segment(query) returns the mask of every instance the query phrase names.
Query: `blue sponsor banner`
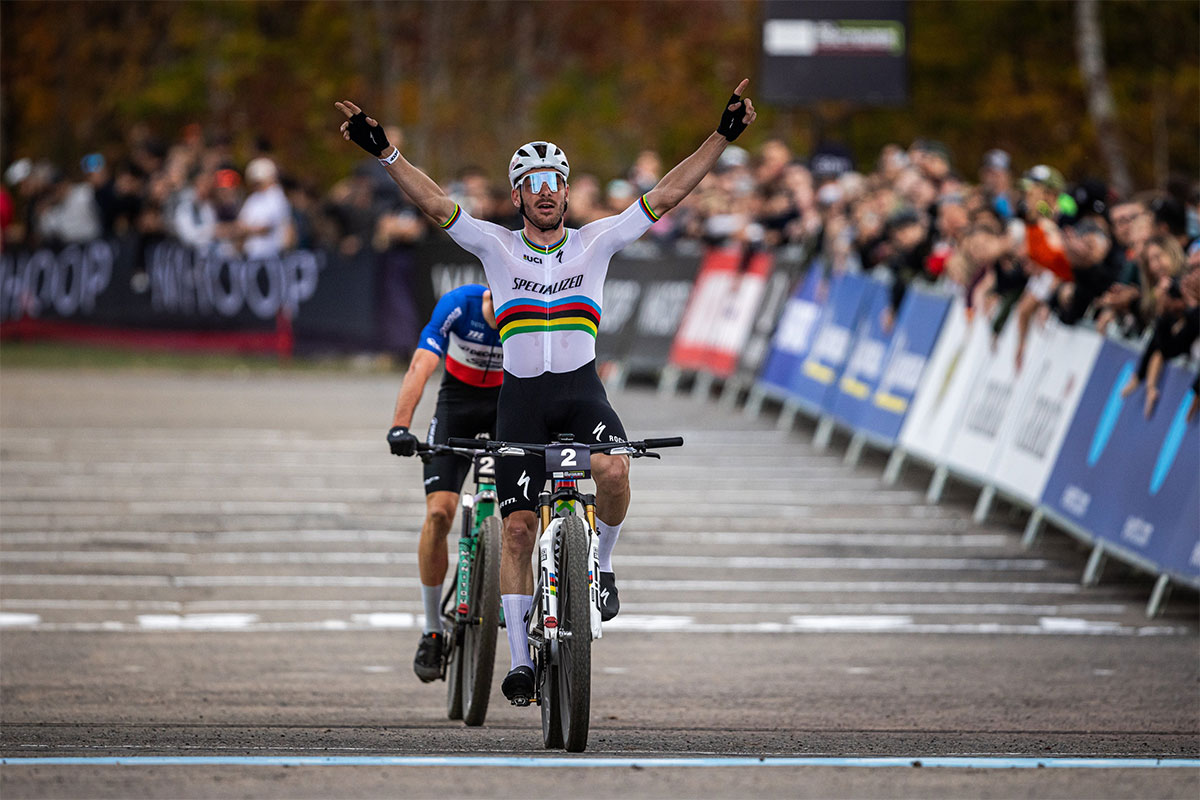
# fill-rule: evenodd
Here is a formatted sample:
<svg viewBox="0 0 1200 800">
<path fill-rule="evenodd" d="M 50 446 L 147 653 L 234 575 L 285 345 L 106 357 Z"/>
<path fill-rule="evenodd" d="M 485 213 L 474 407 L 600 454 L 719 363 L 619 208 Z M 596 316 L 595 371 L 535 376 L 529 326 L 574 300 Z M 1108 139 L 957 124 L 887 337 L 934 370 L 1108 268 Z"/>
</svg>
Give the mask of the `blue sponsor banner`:
<svg viewBox="0 0 1200 800">
<path fill-rule="evenodd" d="M 1185 420 L 1190 401 L 1189 375 L 1173 366 L 1164 371 L 1161 399 L 1150 420 L 1144 416 L 1144 387 L 1125 398 L 1120 394 L 1135 371 L 1139 354 L 1130 348 L 1106 340 L 1100 352 L 1042 497 L 1042 505 L 1092 534 L 1178 574 L 1200 576 L 1194 556 L 1200 529 L 1199 516 L 1200 435 L 1196 423 Z"/>
<path fill-rule="evenodd" d="M 884 328 L 882 318 L 890 303 L 890 287 L 877 280 L 869 279 L 865 282 L 856 329 L 856 334 L 845 366 L 830 397 L 832 415 L 845 426 L 856 428 L 871 402 L 871 397 L 882 375 L 892 334 Z"/>
<path fill-rule="evenodd" d="M 811 348 L 823 313 L 822 270 L 819 265 L 814 265 L 797 286 L 785 306 L 771 341 L 770 349 L 759 377 L 759 383 L 776 390 L 776 394 L 789 395 L 790 375 L 798 371 Z"/>
<path fill-rule="evenodd" d="M 861 275 L 846 274 L 833 277 L 830 283 L 829 298 L 807 355 L 797 369 L 790 374 L 787 394 L 801 403 L 827 411 L 831 410 L 836 384 L 848 359 L 869 281 Z"/>
<path fill-rule="evenodd" d="M 1196 578 L 1200 576 L 1200 566 L 1188 561 L 1200 537 L 1200 482 L 1200 427 L 1186 419 L 1194 396 L 1190 387 L 1192 376 L 1177 367 L 1168 366 L 1161 380 L 1161 397 L 1149 420 L 1144 413 L 1144 387 L 1125 400 L 1109 445 L 1124 472 L 1117 491 L 1100 506 L 1111 519 L 1112 527 L 1097 534 L 1125 549 L 1138 554 L 1167 571 Z"/>
<path fill-rule="evenodd" d="M 950 297 L 910 288 L 906 293 L 896 320 L 881 373 L 867 400 L 863 403 L 855 425 L 856 429 L 888 443 L 896 442 L 902 426 L 924 373 L 926 364 L 933 351 L 951 303 Z"/>
</svg>

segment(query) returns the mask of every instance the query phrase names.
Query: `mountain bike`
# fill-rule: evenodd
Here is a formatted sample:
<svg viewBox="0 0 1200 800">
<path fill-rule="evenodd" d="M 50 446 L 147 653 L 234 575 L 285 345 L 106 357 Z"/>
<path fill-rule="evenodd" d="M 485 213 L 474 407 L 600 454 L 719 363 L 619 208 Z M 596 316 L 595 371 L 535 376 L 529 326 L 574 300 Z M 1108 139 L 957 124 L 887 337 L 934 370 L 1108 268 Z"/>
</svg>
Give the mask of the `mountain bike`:
<svg viewBox="0 0 1200 800">
<path fill-rule="evenodd" d="M 536 702 L 541 708 L 544 748 L 562 748 L 573 753 L 585 750 L 589 728 L 591 676 L 591 642 L 602 637 L 595 496 L 580 491 L 578 481 L 589 478 L 591 453 L 660 458 L 652 449 L 683 445 L 681 437 L 589 445 L 575 443 L 571 435 L 559 435 L 554 443 L 542 445 L 451 438 L 448 444 L 503 456 L 544 455 L 546 476 L 551 482 L 550 491 L 539 493 L 540 535 L 532 557 L 535 583 L 533 607 L 526 622 L 534 671 L 535 697 L 522 703 Z"/>
<path fill-rule="evenodd" d="M 447 632 L 443 653 L 442 677 L 447 681 L 447 712 L 450 720 L 462 719 L 467 726 L 482 726 L 488 709 L 495 657 L 497 630 L 501 621 L 499 578 L 501 543 L 501 522 L 498 510 L 495 471 L 496 456 L 476 449 L 420 443 L 417 452 L 423 461 L 437 454 L 453 453 L 473 460 L 475 490 L 461 493 L 460 506 L 462 523 L 456 579 L 449 587 L 443 599 L 441 610 Z"/>
</svg>

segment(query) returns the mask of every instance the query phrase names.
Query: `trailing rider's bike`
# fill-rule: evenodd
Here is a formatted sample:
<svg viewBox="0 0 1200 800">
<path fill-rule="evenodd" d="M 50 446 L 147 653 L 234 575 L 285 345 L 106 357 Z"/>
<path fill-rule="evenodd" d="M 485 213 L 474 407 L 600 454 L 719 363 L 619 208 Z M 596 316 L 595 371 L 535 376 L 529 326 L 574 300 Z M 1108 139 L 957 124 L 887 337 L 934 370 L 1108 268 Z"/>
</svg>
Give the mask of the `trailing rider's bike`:
<svg viewBox="0 0 1200 800">
<path fill-rule="evenodd" d="M 497 633 L 501 618 L 499 579 L 501 544 L 501 526 L 495 482 L 495 455 L 477 449 L 420 443 L 416 450 L 423 461 L 437 454 L 453 453 L 473 460 L 475 490 L 462 492 L 460 503 L 462 526 L 456 575 L 443 600 L 442 611 L 447 633 L 443 656 L 442 678 L 448 681 L 447 710 L 449 719 L 461 719 L 469 726 L 482 726 L 487 713 L 493 673 Z"/>
</svg>

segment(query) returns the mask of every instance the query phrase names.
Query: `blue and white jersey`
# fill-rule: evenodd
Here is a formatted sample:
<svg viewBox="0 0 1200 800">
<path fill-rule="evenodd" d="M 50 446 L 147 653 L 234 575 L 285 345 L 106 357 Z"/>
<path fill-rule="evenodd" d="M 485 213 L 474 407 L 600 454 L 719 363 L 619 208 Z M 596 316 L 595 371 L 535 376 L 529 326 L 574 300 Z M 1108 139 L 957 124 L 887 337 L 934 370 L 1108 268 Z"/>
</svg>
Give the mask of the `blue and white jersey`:
<svg viewBox="0 0 1200 800">
<path fill-rule="evenodd" d="M 500 334 L 486 322 L 483 312 L 482 296 L 487 287 L 477 284 L 467 284 L 446 293 L 437 303 L 430 321 L 421 332 L 418 349 L 424 349 L 444 358 L 447 374 L 473 387 L 490 388 L 501 386 L 503 378 L 503 359 Z"/>
</svg>

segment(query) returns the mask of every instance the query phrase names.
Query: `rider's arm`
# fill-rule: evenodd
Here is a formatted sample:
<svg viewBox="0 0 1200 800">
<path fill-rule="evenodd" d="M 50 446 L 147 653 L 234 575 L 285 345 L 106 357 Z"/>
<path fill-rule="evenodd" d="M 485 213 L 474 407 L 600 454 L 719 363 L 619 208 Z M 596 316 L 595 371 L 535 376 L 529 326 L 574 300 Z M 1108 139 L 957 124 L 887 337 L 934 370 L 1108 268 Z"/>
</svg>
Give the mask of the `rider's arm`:
<svg viewBox="0 0 1200 800">
<path fill-rule="evenodd" d="M 340 129 L 345 140 L 353 141 L 365 150 L 378 158 L 392 179 L 416 206 L 440 225 L 444 225 L 454 214 L 456 205 L 436 182 L 405 159 L 396 147 L 390 144 L 376 120 L 366 116 L 357 105 L 349 101 L 340 101 L 334 104 L 347 118 Z"/>
<path fill-rule="evenodd" d="M 654 188 L 644 196 L 644 200 L 655 216 L 659 217 L 679 204 L 715 165 L 726 146 L 738 136 L 744 128 L 755 120 L 756 114 L 751 100 L 742 96 L 748 82 L 746 78 L 739 84 L 725 109 L 718 127 L 695 152 L 686 158 L 664 176 Z"/>
<path fill-rule="evenodd" d="M 429 378 L 437 368 L 440 358 L 431 351 L 424 349 L 417 349 L 412 358 L 398 394 L 392 425 L 397 426 L 410 427 L 414 411 L 419 403 L 425 386 Z"/>
<path fill-rule="evenodd" d="M 392 146 L 389 150 L 385 151 L 381 160 L 385 161 L 393 154 L 397 154 L 394 163 L 382 165 L 391 178 L 412 201 L 419 208 L 440 226 L 451 218 L 457 205 L 437 183 L 399 154 L 396 147 Z"/>
<path fill-rule="evenodd" d="M 716 164 L 721 154 L 729 144 L 728 140 L 719 133 L 713 132 L 697 151 L 687 157 L 664 176 L 655 187 L 645 195 L 645 201 L 657 216 L 661 216 L 675 207 L 690 193 Z"/>
</svg>

